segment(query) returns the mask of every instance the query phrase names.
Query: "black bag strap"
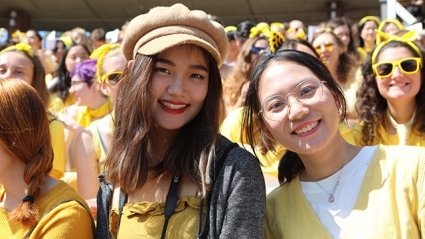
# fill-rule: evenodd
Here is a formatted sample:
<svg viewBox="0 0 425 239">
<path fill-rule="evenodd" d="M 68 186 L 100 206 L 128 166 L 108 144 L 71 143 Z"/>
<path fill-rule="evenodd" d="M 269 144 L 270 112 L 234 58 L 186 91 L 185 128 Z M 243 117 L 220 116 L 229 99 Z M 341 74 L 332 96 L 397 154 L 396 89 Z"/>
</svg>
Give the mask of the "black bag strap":
<svg viewBox="0 0 425 239">
<path fill-rule="evenodd" d="M 201 205 L 199 211 L 198 233 L 197 238 L 199 239 L 203 238 L 207 238 L 207 235 L 209 231 L 209 225 L 208 220 L 209 216 L 209 212 L 210 194 L 209 194 L 207 199 L 206 200 L 203 196 L 201 199 Z M 238 143 L 233 143 L 229 145 L 228 145 L 223 152 L 220 157 L 216 160 L 214 169 L 213 173 L 213 177 L 214 179 L 212 184 L 212 188 L 214 188 L 216 181 L 217 178 L 222 169 L 225 160 L 230 152 L 233 148 L 238 147 Z M 203 208 L 204 210 L 204 203 L 208 203 L 207 211 L 204 218 Z"/>
<path fill-rule="evenodd" d="M 178 199 L 178 190 L 180 182 L 179 177 L 180 176 L 173 176 L 171 181 L 170 183 L 169 190 L 167 194 L 165 205 L 165 213 L 164 215 L 165 219 L 161 235 L 161 239 L 165 239 L 166 232 L 168 225 L 169 220 L 174 212 Z"/>
</svg>

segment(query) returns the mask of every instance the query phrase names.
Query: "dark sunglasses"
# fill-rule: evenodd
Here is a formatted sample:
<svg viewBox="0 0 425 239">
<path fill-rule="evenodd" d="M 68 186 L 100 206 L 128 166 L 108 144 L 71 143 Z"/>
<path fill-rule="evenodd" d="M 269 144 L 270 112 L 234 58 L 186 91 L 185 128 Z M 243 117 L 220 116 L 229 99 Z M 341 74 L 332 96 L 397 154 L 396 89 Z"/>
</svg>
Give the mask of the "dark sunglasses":
<svg viewBox="0 0 425 239">
<path fill-rule="evenodd" d="M 395 68 L 397 65 L 399 69 L 402 73 L 407 74 L 413 74 L 419 71 L 419 70 L 422 66 L 422 59 L 418 57 L 413 57 L 409 58 L 405 58 L 398 60 L 394 61 L 384 62 L 377 63 L 372 65 L 373 70 L 377 76 L 381 77 L 382 78 L 387 77 L 393 74 Z"/>
<path fill-rule="evenodd" d="M 251 54 L 259 54 L 265 50 L 267 49 L 263 47 L 258 47 L 252 46 L 250 50 Z"/>
</svg>

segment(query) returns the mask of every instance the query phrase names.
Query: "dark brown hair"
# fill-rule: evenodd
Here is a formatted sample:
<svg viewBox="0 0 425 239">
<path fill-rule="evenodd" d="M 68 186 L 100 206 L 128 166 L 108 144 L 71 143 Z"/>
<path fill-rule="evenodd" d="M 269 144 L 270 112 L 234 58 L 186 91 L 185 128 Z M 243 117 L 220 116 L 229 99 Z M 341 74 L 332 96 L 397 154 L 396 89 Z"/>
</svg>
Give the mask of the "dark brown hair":
<svg viewBox="0 0 425 239">
<path fill-rule="evenodd" d="M 111 145 L 111 150 L 105 162 L 106 178 L 115 185 L 119 185 L 124 192 L 129 193 L 142 186 L 145 182 L 149 171 L 148 162 L 151 146 L 152 129 L 154 125 L 150 109 L 151 101 L 150 96 L 151 76 L 157 56 L 147 56 L 139 54 L 135 56 L 134 65 L 125 72 L 118 89 L 117 94 L 115 117 L 115 128 Z M 205 172 L 200 171 L 199 166 L 201 162 L 206 165 L 207 161 L 215 151 L 215 145 L 218 135 L 219 120 L 218 115 L 222 89 L 220 76 L 216 61 L 208 52 L 193 45 L 194 50 L 199 49 L 207 60 L 209 73 L 208 90 L 203 107 L 194 119 L 182 127 L 163 158 L 160 168 L 156 167 L 160 172 L 168 171 L 174 175 L 182 174 L 189 175 L 192 179 L 200 184 L 204 181 Z"/>
</svg>

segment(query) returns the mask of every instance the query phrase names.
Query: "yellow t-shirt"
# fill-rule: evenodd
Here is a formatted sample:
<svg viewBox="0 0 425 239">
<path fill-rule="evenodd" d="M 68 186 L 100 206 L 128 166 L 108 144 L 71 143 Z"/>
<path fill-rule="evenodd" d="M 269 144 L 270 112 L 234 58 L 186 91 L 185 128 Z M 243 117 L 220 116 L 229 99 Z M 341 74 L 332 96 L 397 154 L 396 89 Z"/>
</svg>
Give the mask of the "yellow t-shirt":
<svg viewBox="0 0 425 239">
<path fill-rule="evenodd" d="M 231 141 L 237 143 L 250 152 L 253 153 L 252 148 L 241 140 L 241 130 L 242 124 L 243 112 L 245 108 L 241 107 L 234 110 L 225 118 L 220 127 L 220 133 Z M 258 158 L 261 163 L 261 167 L 264 174 L 266 174 L 277 177 L 278 173 L 278 165 L 283 155 L 285 154 L 286 150 L 282 145 L 278 145 L 275 151 L 269 151 L 263 154 L 262 154 L 260 149 L 258 148 L 255 149 Z"/>
<path fill-rule="evenodd" d="M 50 110 L 52 112 L 57 113 L 63 111 L 64 107 L 64 103 L 63 102 L 58 96 L 54 95 L 50 95 L 49 102 L 48 110 Z"/>
<path fill-rule="evenodd" d="M 94 225 L 93 220 L 87 205 L 83 199 L 69 186 L 63 182 L 58 181 L 59 183 L 46 193 L 35 200 L 35 205 L 38 209 L 41 217 L 31 233 L 27 238 L 32 239 L 55 239 L 59 238 L 64 239 L 71 239 L 75 238 L 84 239 L 89 239 L 94 238 Z M 8 213 L 4 208 L 0 208 L 0 234 L 1 238 L 23 238 L 28 232 L 30 228 L 17 222 L 8 220 Z"/>
<path fill-rule="evenodd" d="M 154 202 L 137 202 L 135 203 L 128 203 L 124 205 L 120 224 L 117 239 L 135 238 L 160 238 L 164 223 L 164 203 Z M 169 220 L 165 238 L 169 239 L 196 238 L 199 218 L 200 198 L 195 196 L 182 196 L 178 201 L 174 212 L 172 216 Z M 112 235 L 117 236 L 118 211 L 116 208 L 113 208 L 110 215 L 110 231 Z"/>
<path fill-rule="evenodd" d="M 362 137 L 362 131 L 363 124 L 360 122 L 352 128 L 349 127 L 344 124 L 340 124 L 339 128 L 341 133 L 345 140 L 351 144 L 359 146 L 363 145 L 361 137 Z M 381 124 L 376 131 L 377 137 L 376 136 L 372 144 L 373 145 L 379 144 L 388 145 L 399 145 L 399 139 L 397 134 L 389 134 L 387 130 Z M 408 138 L 406 145 L 419 146 L 425 146 L 425 137 L 417 132 L 411 132 Z"/>
<path fill-rule="evenodd" d="M 49 175 L 57 179 L 61 179 L 64 174 L 66 163 L 66 151 L 64 131 L 64 126 L 62 122 L 54 118 L 54 116 L 49 114 L 49 127 L 51 140 L 54 156 L 53 163 L 53 167 Z"/>
</svg>

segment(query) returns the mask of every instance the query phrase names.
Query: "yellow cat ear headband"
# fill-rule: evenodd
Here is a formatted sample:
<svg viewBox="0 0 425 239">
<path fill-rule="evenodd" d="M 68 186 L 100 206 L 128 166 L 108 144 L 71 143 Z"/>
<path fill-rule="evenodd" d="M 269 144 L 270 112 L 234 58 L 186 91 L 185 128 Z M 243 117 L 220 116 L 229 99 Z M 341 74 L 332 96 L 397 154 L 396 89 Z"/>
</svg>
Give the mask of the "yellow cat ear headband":
<svg viewBox="0 0 425 239">
<path fill-rule="evenodd" d="M 285 40 L 285 39 L 281 32 L 275 31 L 271 31 L 270 35 L 269 36 L 269 45 L 270 51 L 271 53 L 275 53 L 281 46 Z"/>
<path fill-rule="evenodd" d="M 120 44 L 109 44 L 109 43 L 101 46 L 95 50 L 94 50 L 90 56 L 91 59 L 97 59 L 96 68 L 96 73 L 97 77 L 96 78 L 97 80 L 102 82 L 102 75 L 103 75 L 102 71 L 102 67 L 104 59 L 104 57 L 107 53 L 113 49 L 119 48 L 120 46 Z"/>
<path fill-rule="evenodd" d="M 6 48 L 1 51 L 0 52 L 1 53 L 7 52 L 10 51 L 15 50 L 19 51 L 24 52 L 32 57 L 33 55 L 32 49 L 30 45 L 26 43 L 18 43 L 18 44 L 10 46 Z"/>
<path fill-rule="evenodd" d="M 396 41 L 405 43 L 408 45 L 422 58 L 422 54 L 420 49 L 419 48 L 414 42 L 415 39 L 417 34 L 415 31 L 410 31 L 406 33 L 400 37 L 395 35 L 390 35 L 383 32 L 377 31 L 380 37 L 384 39 L 382 42 L 377 45 L 373 51 L 371 58 L 371 64 L 375 64 L 378 54 L 382 48 L 383 47 L 389 43 L 393 41 Z"/>
</svg>

